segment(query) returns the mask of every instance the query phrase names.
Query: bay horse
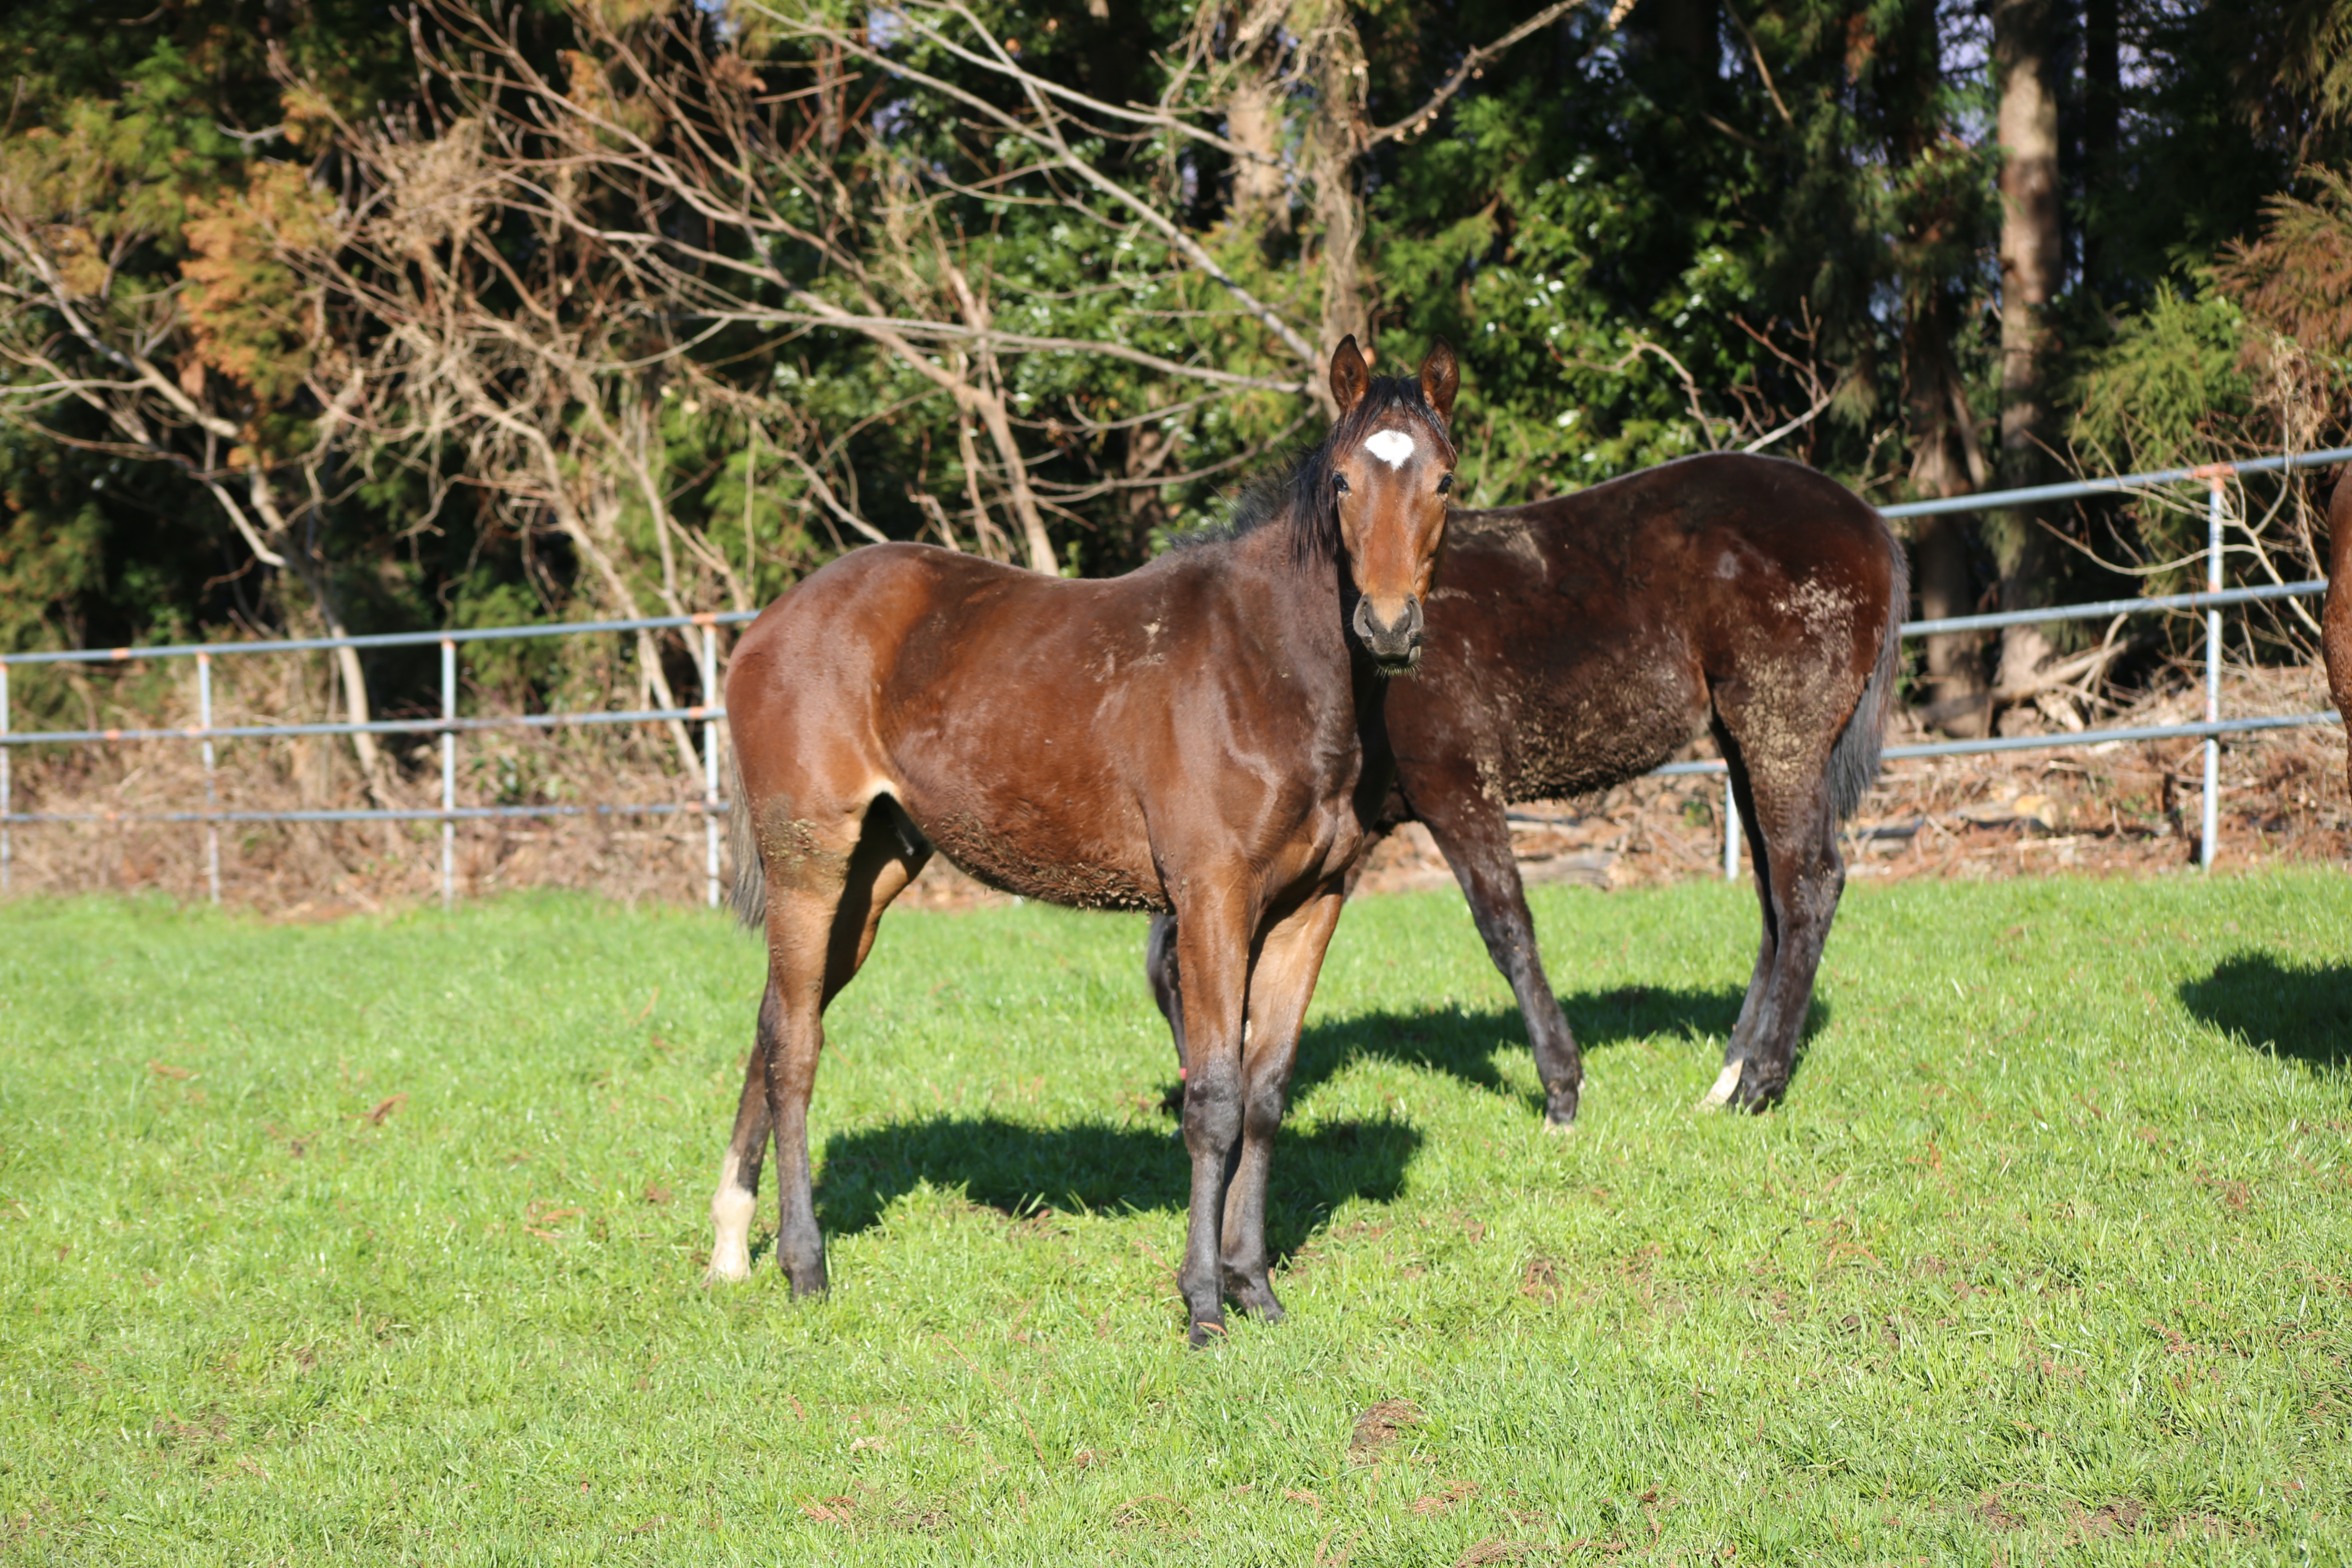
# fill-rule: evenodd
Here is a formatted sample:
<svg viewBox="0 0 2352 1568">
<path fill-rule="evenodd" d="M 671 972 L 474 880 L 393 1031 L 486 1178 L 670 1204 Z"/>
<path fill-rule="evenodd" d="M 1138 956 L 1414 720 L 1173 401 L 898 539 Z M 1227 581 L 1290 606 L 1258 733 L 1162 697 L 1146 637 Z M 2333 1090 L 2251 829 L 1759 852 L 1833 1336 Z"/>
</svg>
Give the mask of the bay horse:
<svg viewBox="0 0 2352 1568">
<path fill-rule="evenodd" d="M 1877 511 L 1840 484 L 1799 463 L 1737 454 L 1699 455 L 1529 506 L 1453 514 L 1442 585 L 1429 598 L 1425 654 L 1412 679 L 1391 683 L 1385 711 L 1397 782 L 1374 830 L 1422 821 L 1454 871 L 1491 957 L 1518 1000 L 1545 1093 L 1547 1124 L 1564 1130 L 1578 1114 L 1581 1055 L 1546 977 L 1511 845 L 1507 802 L 1577 796 L 1624 784 L 1658 765 L 1705 725 L 1723 754 L 1753 863 L 1763 922 L 1759 952 L 1718 1078 L 1702 1103 L 1762 1109 L 1784 1093 L 1843 877 L 1837 831 L 1874 782 L 1896 673 L 1908 586 L 1906 556 Z M 1189 1067 L 1186 1018 L 1172 1004 L 1183 961 L 1177 911 L 1154 921 L 1146 970 L 1175 1037 L 1181 1073 Z"/>
<path fill-rule="evenodd" d="M 936 850 L 984 884 L 1078 909 L 1167 910 L 1181 919 L 1180 1010 L 1193 1058 L 1181 1117 L 1192 1168 L 1187 1242 L 1178 1278 L 1195 1345 L 1223 1332 L 1223 1303 L 1278 1321 L 1264 1235 L 1267 1176 L 1298 1034 L 1353 866 L 1391 783 L 1381 727 L 1384 693 L 1418 658 L 1456 457 L 1447 427 L 1459 377 L 1454 352 L 1440 341 L 1412 378 L 1374 378 L 1351 336 L 1328 365 L 1339 416 L 1324 443 L 1245 501 L 1228 528 L 1115 580 L 1060 580 L 933 546 L 862 547 L 813 574 L 746 630 L 724 683 L 740 778 L 730 823 L 738 913 L 765 929 L 770 970 L 741 1097 L 713 1202 L 712 1282 L 745 1279 L 761 1163 L 772 1134 L 780 1171 L 776 1258 L 796 1297 L 827 1289 L 824 1245 L 814 1210 L 806 1123 L 827 1005 L 867 958 L 881 914 Z"/>
<path fill-rule="evenodd" d="M 2328 586 L 2323 611 L 2322 637 L 2323 655 L 2332 699 L 2347 727 L 2347 782 L 2352 782 L 2352 467 L 2347 467 L 2332 491 L 2329 506 Z"/>
</svg>

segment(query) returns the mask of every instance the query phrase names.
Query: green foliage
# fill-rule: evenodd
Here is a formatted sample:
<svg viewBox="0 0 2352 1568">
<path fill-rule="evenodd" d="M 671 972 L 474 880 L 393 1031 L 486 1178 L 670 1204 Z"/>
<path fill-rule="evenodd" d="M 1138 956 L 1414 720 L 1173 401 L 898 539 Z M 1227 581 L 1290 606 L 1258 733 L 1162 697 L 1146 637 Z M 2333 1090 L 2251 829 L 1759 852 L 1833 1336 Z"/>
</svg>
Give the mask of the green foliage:
<svg viewBox="0 0 2352 1568">
<path fill-rule="evenodd" d="M 1341 924 L 1309 1024 L 1274 1169 L 1273 1229 L 1290 1321 L 1189 1352 L 1169 1269 L 1183 1232 L 1184 1152 L 1157 1106 L 1170 1056 L 1138 973 L 1140 921 L 1037 909 L 888 917 L 870 966 L 835 1002 L 814 1118 L 820 1211 L 832 1234 L 833 1297 L 792 1304 L 764 1252 L 753 1283 L 706 1292 L 697 1252 L 760 988 L 758 946 L 714 916 L 541 898 L 311 929 L 115 901 L 18 904 L 1 912 L 0 1373 L 13 1437 L 0 1454 L 7 1555 L 27 1561 L 199 1563 L 330 1554 L 339 1561 L 1313 1562 L 1664 1559 L 1871 1562 L 2331 1562 L 2352 1543 L 2346 1098 L 2352 883 L 2326 872 L 1851 889 L 1827 955 L 1811 1039 L 1788 1104 L 1756 1120 L 1696 1112 L 1746 982 L 1757 917 L 1743 889 L 1531 892 L 1590 1069 L 1575 1135 L 1547 1136 L 1517 1014 L 1452 894 L 1360 900 Z M 1412 1403 L 1387 1444 L 1350 1449 L 1358 1416 L 1383 1399 Z"/>
<path fill-rule="evenodd" d="M 2245 319 L 2234 302 L 2216 292 L 2208 278 L 2188 295 L 2163 282 L 2147 306 L 2119 321 L 2109 342 L 2083 355 L 2068 396 L 2075 409 L 2069 432 L 2090 470 L 2131 471 L 2193 464 L 2217 450 L 2217 428 L 2246 417 L 2252 411 L 2251 384 L 2241 359 L 2245 335 Z"/>
<path fill-rule="evenodd" d="M 0 18 L 17 96 L 0 136 L 0 183 L 101 333 L 158 346 L 163 373 L 238 433 L 151 432 L 152 452 L 83 402 L 25 392 L 0 454 L 9 646 L 304 622 L 316 606 L 266 570 L 195 476 L 290 460 L 323 438 L 348 446 L 289 501 L 349 623 L 366 629 L 611 612 L 615 583 L 645 605 L 767 601 L 842 550 L 876 532 L 1025 558 L 999 452 L 922 370 L 854 330 L 767 322 L 795 289 L 850 312 L 959 323 L 972 286 L 997 331 L 1076 346 L 1001 351 L 999 371 L 1056 561 L 1088 574 L 1127 570 L 1176 530 L 1217 517 L 1237 483 L 1318 430 L 1314 403 L 1292 392 L 1205 384 L 1092 351 L 1098 344 L 1279 384 L 1305 370 L 1191 246 L 1297 334 L 1316 337 L 1336 263 L 1314 161 L 1328 103 L 1316 81 L 1286 78 L 1273 109 L 1286 195 L 1270 213 L 1240 213 L 1223 98 L 1246 8 L 1159 0 L 1102 17 L 1082 0 L 975 8 L 963 55 L 902 21 L 873 27 L 879 62 L 811 43 L 806 26 L 864 11 L 610 3 L 520 6 L 509 19 L 530 68 L 673 159 L 702 157 L 641 72 L 678 68 L 692 113 L 753 82 L 773 135 L 709 175 L 773 192 L 785 224 L 691 234 L 677 203 L 635 210 L 610 181 L 561 184 L 580 221 L 554 240 L 513 211 L 489 221 L 476 255 L 493 314 L 555 321 L 590 368 L 540 414 L 566 486 L 594 497 L 612 576 L 485 460 L 479 433 L 430 421 L 373 447 L 358 430 L 411 429 L 413 384 L 395 384 L 347 426 L 322 421 L 324 389 L 387 340 L 389 322 L 323 298 L 349 228 L 388 198 L 351 173 L 353 140 L 380 131 L 409 156 L 479 153 L 434 54 L 508 13 L 429 6 L 415 33 L 370 0 L 206 0 L 165 9 L 34 0 Z M 1907 496 L 1915 463 L 1906 381 L 1929 321 L 1986 447 L 1998 425 L 1993 109 L 1983 19 L 1972 7 L 1851 0 L 1581 7 L 1496 58 L 1410 133 L 1381 133 L 1446 82 L 1462 54 L 1524 20 L 1533 0 L 1294 2 L 1279 47 L 1339 36 L 1361 64 L 1367 150 L 1339 179 L 1365 221 L 1360 307 L 1388 371 L 1445 334 L 1464 355 L 1464 496 L 1491 505 L 1565 490 L 1707 447 L 1763 445 L 1887 500 Z M 2070 344 L 2068 429 L 2095 465 L 2200 460 L 2231 430 L 2299 430 L 2254 342 L 2301 342 L 2341 294 L 2329 160 L 2342 157 L 2341 73 L 2295 52 L 2343 31 L 2341 5 L 2123 5 L 2118 36 L 2147 65 L 2118 85 L 2116 144 L 2092 171 L 2082 79 L 2068 85 L 2066 192 L 2079 268 L 2052 315 Z M 1132 198 L 1083 209 L 1087 182 L 1039 170 L 1036 146 L 980 111 L 1031 112 L 1022 92 L 969 52 L 986 37 L 1054 85 L 1108 105 L 1166 103 L 1199 137 L 1115 119 L 1076 149 L 1094 179 Z M 708 247 L 696 309 L 626 296 L 624 265 L 586 258 L 589 233 Z M 373 660 L 386 702 L 433 700 L 429 658 Z M 35 302 L 0 323 L 17 346 L 75 343 L 59 310 Z M 536 654 L 485 678 L 520 701 L 570 678 Z M 375 258 L 372 284 L 398 299 L 409 260 Z M 647 454 L 646 480 L 613 479 L 614 445 Z M 2294 393 L 2326 425 L 2341 379 Z M 521 398 L 516 365 L 490 363 L 483 379 Z M 922 351 L 955 362 L 971 341 L 940 336 Z"/>
<path fill-rule="evenodd" d="M 292 433 L 281 411 L 291 399 L 310 352 L 289 277 L 266 253 L 268 231 L 315 229 L 321 194 L 305 184 L 301 164 L 273 161 L 285 89 L 270 61 L 309 75 L 312 102 L 347 111 L 394 100 L 405 71 L 403 31 L 380 6 L 319 0 L 276 7 L 229 0 L 163 7 L 27 0 L 0 15 L 0 58 L 11 62 L 12 106 L 0 133 L 0 191 L 16 244 L 46 250 L 88 327 L 164 355 L 166 374 L 201 389 L 208 373 L 240 382 L 254 397 L 247 441 L 286 440 Z M 279 616 L 270 578 L 187 470 L 207 462 L 199 443 L 161 462 L 85 402 L 58 392 L 0 399 L 0 530 L 16 541 L 10 562 L 27 574 L 9 595 L 0 638 L 8 647 L 168 640 Z M 81 336 L 34 291 L 12 288 L 0 331 L 13 346 L 79 355 Z M 102 376 L 121 371 L 93 353 L 73 362 Z M 380 579 L 377 562 L 345 563 L 353 577 Z M 10 379 L 38 384 L 45 378 L 19 360 Z"/>
</svg>

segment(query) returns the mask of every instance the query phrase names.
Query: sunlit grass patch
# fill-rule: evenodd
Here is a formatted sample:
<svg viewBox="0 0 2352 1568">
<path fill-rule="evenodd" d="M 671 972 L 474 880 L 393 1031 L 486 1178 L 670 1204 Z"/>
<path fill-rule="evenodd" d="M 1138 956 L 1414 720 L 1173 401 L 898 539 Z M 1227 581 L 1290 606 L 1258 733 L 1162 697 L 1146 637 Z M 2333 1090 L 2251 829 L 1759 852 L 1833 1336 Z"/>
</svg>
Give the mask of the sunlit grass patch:
<svg viewBox="0 0 2352 1568">
<path fill-rule="evenodd" d="M 1184 1156 L 1157 1103 L 1173 1068 L 1139 976 L 1140 922 L 1026 908 L 961 916 L 893 915 L 869 969 L 836 1005 L 814 1112 L 835 1294 L 795 1306 L 772 1271 L 717 1295 L 698 1288 L 708 1200 L 760 985 L 757 947 L 709 916 L 550 898 L 310 928 L 100 900 L 0 909 L 0 1544 L 28 1561 L 1076 1561 L 1443 1563 L 1642 1560 L 2298 1561 L 2347 1552 L 2351 1089 L 2340 1022 L 2352 993 L 2352 883 L 2304 874 L 1858 889 L 1848 895 L 1790 1103 L 1760 1120 L 1698 1113 L 1752 961 L 1754 902 L 1742 889 L 1536 893 L 1549 966 L 1589 1054 L 1584 1120 L 1569 1138 L 1546 1136 L 1521 1026 L 1454 897 L 1368 900 L 1343 921 L 1303 1047 L 1269 1216 L 1290 1321 L 1190 1353 L 1171 1271 L 1183 1233 Z"/>
</svg>

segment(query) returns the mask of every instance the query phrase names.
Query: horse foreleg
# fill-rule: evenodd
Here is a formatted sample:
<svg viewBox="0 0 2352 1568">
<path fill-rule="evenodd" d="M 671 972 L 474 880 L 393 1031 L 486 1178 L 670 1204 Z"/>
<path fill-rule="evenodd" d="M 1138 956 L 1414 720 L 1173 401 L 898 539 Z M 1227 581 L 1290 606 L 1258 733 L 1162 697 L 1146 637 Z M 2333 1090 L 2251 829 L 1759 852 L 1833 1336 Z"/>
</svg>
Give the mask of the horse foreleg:
<svg viewBox="0 0 2352 1568">
<path fill-rule="evenodd" d="M 1224 900 L 1183 908 L 1177 934 L 1181 1014 L 1185 1021 L 1186 1076 L 1182 1131 L 1192 1168 L 1186 1247 L 1178 1284 L 1189 1314 L 1191 1343 L 1209 1343 L 1223 1331 L 1220 1247 L 1225 1196 L 1238 1148 L 1243 1120 L 1242 1050 L 1252 922 L 1248 911 Z"/>
<path fill-rule="evenodd" d="M 1445 791 L 1419 790 L 1414 804 L 1461 887 L 1495 966 L 1510 985 L 1523 1016 L 1545 1097 L 1547 1129 L 1563 1132 L 1573 1124 L 1580 1105 L 1582 1071 L 1580 1051 L 1545 973 L 1502 805 L 1487 797 L 1473 781 L 1464 780 Z"/>
<path fill-rule="evenodd" d="M 1154 914 L 1148 932 L 1145 973 L 1156 1005 L 1171 1029 L 1179 1080 L 1163 1100 L 1162 1110 L 1172 1112 L 1181 1111 L 1184 1079 L 1187 1071 L 1176 916 L 1169 910 Z M 1392 797 L 1392 811 L 1401 814 L 1384 818 L 1370 831 L 1364 850 L 1350 863 L 1340 886 L 1342 901 L 1352 893 L 1370 859 L 1370 849 L 1404 818 L 1402 804 Z"/>
<path fill-rule="evenodd" d="M 1270 1284 L 1265 1214 L 1273 1146 L 1280 1126 L 1304 1018 L 1329 940 L 1344 906 L 1346 891 L 1343 882 L 1322 889 L 1268 931 L 1250 974 L 1243 1064 L 1242 1142 L 1224 1196 L 1221 1242 L 1221 1270 L 1223 1293 L 1240 1310 L 1275 1323 L 1286 1315 Z"/>
</svg>

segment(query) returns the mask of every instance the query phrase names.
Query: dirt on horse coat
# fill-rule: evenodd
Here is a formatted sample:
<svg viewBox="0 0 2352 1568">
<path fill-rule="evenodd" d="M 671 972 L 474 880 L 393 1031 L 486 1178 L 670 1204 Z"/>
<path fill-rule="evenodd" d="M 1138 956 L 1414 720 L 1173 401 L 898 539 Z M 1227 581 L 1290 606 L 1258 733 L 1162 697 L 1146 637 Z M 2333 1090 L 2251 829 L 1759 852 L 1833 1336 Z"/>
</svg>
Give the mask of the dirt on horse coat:
<svg viewBox="0 0 2352 1568">
<path fill-rule="evenodd" d="M 1440 343 L 1413 379 L 1372 379 L 1351 337 L 1333 358 L 1330 382 L 1342 416 L 1326 443 L 1247 503 L 1234 527 L 1117 580 L 1065 581 L 924 545 L 862 548 L 816 573 L 755 621 L 735 650 L 725 689 L 740 774 L 734 826 L 739 910 L 766 928 L 771 975 L 714 1205 L 713 1280 L 745 1278 L 760 1167 L 772 1133 L 780 1163 L 777 1257 L 796 1294 L 824 1289 L 828 1274 L 812 1192 L 806 1128 L 826 1005 L 866 960 L 882 911 L 936 850 L 992 887 L 1077 908 L 1166 910 L 1182 918 L 1183 1013 L 1195 1055 L 1183 1122 L 1192 1169 L 1189 1233 L 1179 1279 L 1197 1343 L 1223 1331 L 1223 1301 L 1277 1318 L 1264 1237 L 1265 1183 L 1300 1025 L 1353 867 L 1391 783 L 1381 730 L 1388 677 L 1417 660 L 1454 458 L 1444 425 L 1458 380 L 1452 351 Z"/>
<path fill-rule="evenodd" d="M 1425 654 L 1414 677 L 1391 687 L 1386 710 L 1398 784 L 1377 828 L 1420 819 L 1454 868 L 1493 959 L 1520 1002 L 1554 1126 L 1572 1122 L 1580 1096 L 1581 1056 L 1544 973 L 1504 816 L 1507 802 L 1596 793 L 1649 772 L 1706 726 L 1725 756 L 1756 872 L 1764 930 L 1759 957 L 1710 1102 L 1761 1107 L 1784 1092 L 1843 876 L 1836 823 L 1854 809 L 1875 774 L 1908 591 L 1904 554 L 1876 511 L 1835 482 L 1797 463 L 1735 454 L 1687 458 L 1563 497 L 1518 508 L 1454 514 L 1442 583 L 1429 599 Z M 1155 925 L 1146 964 L 1185 1060 L 1187 1016 L 1172 1005 L 1182 961 L 1166 916 Z"/>
</svg>

